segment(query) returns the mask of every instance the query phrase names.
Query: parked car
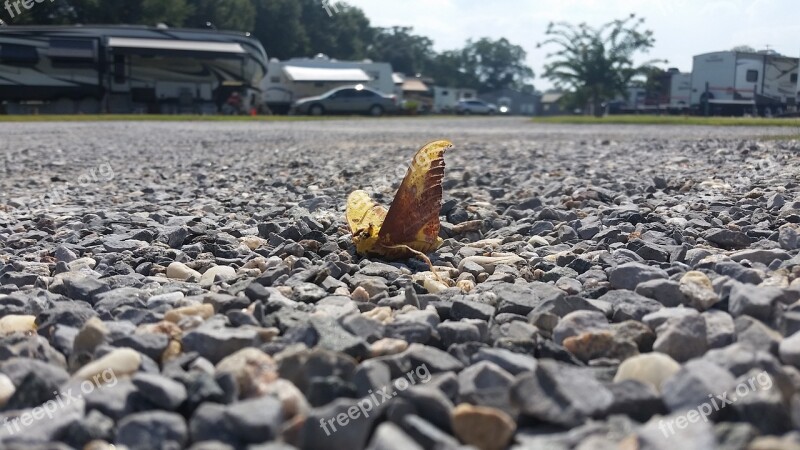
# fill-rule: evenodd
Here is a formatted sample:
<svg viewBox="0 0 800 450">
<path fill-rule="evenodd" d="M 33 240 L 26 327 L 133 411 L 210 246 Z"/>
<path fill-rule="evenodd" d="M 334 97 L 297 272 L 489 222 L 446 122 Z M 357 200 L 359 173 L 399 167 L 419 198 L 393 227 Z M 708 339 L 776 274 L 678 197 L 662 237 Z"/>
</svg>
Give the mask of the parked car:
<svg viewBox="0 0 800 450">
<path fill-rule="evenodd" d="M 469 115 L 470 114 L 479 114 L 492 115 L 496 113 L 497 109 L 496 105 L 479 100 L 462 100 L 457 104 L 456 109 L 457 114 Z"/>
<path fill-rule="evenodd" d="M 336 88 L 318 96 L 303 98 L 294 103 L 292 111 L 296 114 L 305 114 L 317 116 L 325 114 L 368 114 L 372 116 L 380 116 L 386 113 L 395 113 L 398 108 L 396 95 L 386 95 L 361 85 Z"/>
</svg>

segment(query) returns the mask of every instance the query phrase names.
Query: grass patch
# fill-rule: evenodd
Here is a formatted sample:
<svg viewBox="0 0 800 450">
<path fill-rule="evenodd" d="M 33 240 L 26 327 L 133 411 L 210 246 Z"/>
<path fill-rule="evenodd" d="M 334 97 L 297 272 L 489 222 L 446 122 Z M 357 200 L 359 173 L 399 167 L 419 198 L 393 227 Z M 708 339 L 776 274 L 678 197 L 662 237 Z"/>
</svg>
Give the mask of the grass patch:
<svg viewBox="0 0 800 450">
<path fill-rule="evenodd" d="M 322 117 L 300 116 L 241 116 L 219 115 L 158 115 L 136 114 L 93 114 L 89 115 L 0 115 L 0 122 L 81 122 L 126 121 L 188 122 L 271 122 L 304 121 L 333 120 L 352 117 L 342 116 L 328 116 Z"/>
<path fill-rule="evenodd" d="M 585 125 L 592 124 L 667 125 L 727 126 L 764 127 L 794 127 L 800 129 L 800 118 L 770 118 L 748 117 L 714 117 L 680 116 L 629 115 L 614 115 L 600 118 L 589 116 L 563 116 L 539 117 L 532 119 L 534 123 L 569 124 L 581 124 Z"/>
</svg>

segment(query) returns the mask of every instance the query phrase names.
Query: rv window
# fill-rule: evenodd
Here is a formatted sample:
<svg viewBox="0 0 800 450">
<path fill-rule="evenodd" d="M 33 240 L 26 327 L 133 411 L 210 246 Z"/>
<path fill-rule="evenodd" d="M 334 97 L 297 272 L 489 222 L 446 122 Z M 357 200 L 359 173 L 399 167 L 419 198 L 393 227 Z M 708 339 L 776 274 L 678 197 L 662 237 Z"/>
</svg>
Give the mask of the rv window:
<svg viewBox="0 0 800 450">
<path fill-rule="evenodd" d="M 796 73 L 794 73 L 790 75 L 790 82 L 793 83 L 797 83 L 798 78 L 798 74 Z"/>
<path fill-rule="evenodd" d="M 48 52 L 54 68 L 82 68 L 93 67 L 96 61 L 96 56 L 94 42 L 89 40 L 65 39 L 53 39 L 50 43 L 50 47 Z"/>
<path fill-rule="evenodd" d="M 53 39 L 50 43 L 49 55 L 54 59 L 80 59 L 93 61 L 95 58 L 95 49 L 94 42 L 90 40 L 68 39 Z"/>
<path fill-rule="evenodd" d="M 36 48 L 32 46 L 28 46 L 15 44 L 2 44 L 0 47 L 0 64 L 27 66 L 32 66 L 37 64 L 39 60 L 39 56 Z"/>
<path fill-rule="evenodd" d="M 270 77 L 270 82 L 273 83 L 280 83 L 280 77 L 278 76 L 272 76 L 274 77 Z"/>
<path fill-rule="evenodd" d="M 114 71 L 114 83 L 121 84 L 126 83 L 126 66 L 125 55 L 115 54 L 113 59 Z"/>
<path fill-rule="evenodd" d="M 746 81 L 749 82 L 757 82 L 759 73 L 757 70 L 748 70 L 746 73 Z"/>
</svg>

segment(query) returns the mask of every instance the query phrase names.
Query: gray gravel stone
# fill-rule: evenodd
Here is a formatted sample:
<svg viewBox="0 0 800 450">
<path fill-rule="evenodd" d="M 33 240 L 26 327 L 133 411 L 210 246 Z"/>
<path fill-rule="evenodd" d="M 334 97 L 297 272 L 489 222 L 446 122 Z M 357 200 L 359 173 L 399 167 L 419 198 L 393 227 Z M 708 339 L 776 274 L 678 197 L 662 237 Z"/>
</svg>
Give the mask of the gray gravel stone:
<svg viewBox="0 0 800 450">
<path fill-rule="evenodd" d="M 560 426 L 573 427 L 584 423 L 588 418 L 604 414 L 613 403 L 613 394 L 586 371 L 557 363 L 550 360 L 540 360 L 535 372 L 518 375 L 511 391 L 511 399 L 519 408 L 522 416 Z"/>
<path fill-rule="evenodd" d="M 693 360 L 684 364 L 680 370 L 662 384 L 662 394 L 664 402 L 671 412 L 675 412 L 688 409 L 695 409 L 709 401 L 709 395 L 713 395 L 715 402 L 719 402 L 719 409 L 723 408 L 721 404 L 730 400 L 730 390 L 735 387 L 735 378 L 730 372 L 713 363 L 702 360 Z M 716 413 L 718 409 L 714 408 L 712 418 Z"/>
<path fill-rule="evenodd" d="M 631 262 L 617 266 L 609 271 L 609 281 L 614 289 L 623 289 L 633 291 L 641 283 L 656 279 L 663 279 L 668 278 L 668 274 L 659 268 L 636 262 Z"/>
<path fill-rule="evenodd" d="M 553 331 L 553 340 L 560 345 L 566 338 L 578 335 L 584 332 L 604 330 L 609 328 L 608 320 L 602 313 L 595 311 L 576 311 L 566 315 L 560 320 Z"/>
<path fill-rule="evenodd" d="M 133 414 L 124 418 L 119 424 L 116 436 L 116 443 L 132 450 L 147 450 L 157 448 L 182 448 L 188 441 L 188 427 L 182 416 L 178 414 L 160 411 L 152 411 Z"/>
<path fill-rule="evenodd" d="M 677 361 L 682 362 L 702 355 L 708 350 L 706 320 L 698 314 L 681 317 L 674 317 L 669 319 L 656 329 L 657 337 L 653 345 L 653 350 L 667 354 Z"/>
</svg>

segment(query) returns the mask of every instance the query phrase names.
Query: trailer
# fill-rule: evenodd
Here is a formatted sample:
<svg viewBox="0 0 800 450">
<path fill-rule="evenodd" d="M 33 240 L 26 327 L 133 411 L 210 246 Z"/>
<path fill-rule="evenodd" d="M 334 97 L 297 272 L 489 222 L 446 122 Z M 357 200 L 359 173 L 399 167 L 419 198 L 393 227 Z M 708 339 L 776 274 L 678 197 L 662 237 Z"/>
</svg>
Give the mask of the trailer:
<svg viewBox="0 0 800 450">
<path fill-rule="evenodd" d="M 293 103 L 301 98 L 315 96 L 344 85 L 362 84 L 385 94 L 395 93 L 395 83 L 391 64 L 369 60 L 357 61 L 339 61 L 320 54 L 312 58 L 295 58 L 283 61 L 276 59 L 269 60 L 268 75 L 261 83 L 264 104 L 274 113 L 283 114 L 288 113 Z"/>
<path fill-rule="evenodd" d="M 696 113 L 704 115 L 742 115 L 747 114 L 767 116 L 783 114 L 794 102 L 798 80 L 798 65 L 800 59 L 783 56 L 771 51 L 755 52 L 723 51 L 696 55 L 693 60 L 691 99 L 691 107 Z"/>
<path fill-rule="evenodd" d="M 432 112 L 437 113 L 454 114 L 460 101 L 473 99 L 477 98 L 477 92 L 475 89 L 434 86 L 433 89 L 433 101 Z"/>
<path fill-rule="evenodd" d="M 674 114 L 677 113 L 684 113 L 689 111 L 692 86 L 692 73 L 672 72 L 669 81 L 669 90 L 666 103 L 661 103 L 660 108 Z"/>
<path fill-rule="evenodd" d="M 267 57 L 261 44 L 244 33 L 134 26 L 12 26 L 0 28 L 0 103 L 7 113 L 205 113 L 212 114 L 220 112 L 232 96 L 238 96 L 240 109 L 244 111 L 260 103 L 260 83 L 267 71 Z"/>
</svg>

